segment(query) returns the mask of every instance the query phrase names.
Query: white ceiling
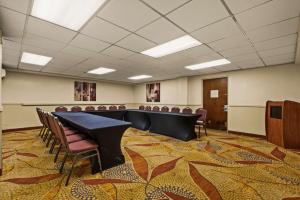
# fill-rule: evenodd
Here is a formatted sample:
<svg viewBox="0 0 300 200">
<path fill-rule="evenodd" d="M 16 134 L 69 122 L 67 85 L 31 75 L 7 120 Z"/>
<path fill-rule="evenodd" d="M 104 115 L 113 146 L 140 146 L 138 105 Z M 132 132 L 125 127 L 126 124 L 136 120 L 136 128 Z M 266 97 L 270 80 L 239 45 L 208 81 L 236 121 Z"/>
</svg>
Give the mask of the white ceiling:
<svg viewBox="0 0 300 200">
<path fill-rule="evenodd" d="M 159 80 L 192 75 L 205 74 L 258 67 L 264 67 L 277 64 L 290 63 L 295 61 L 296 44 L 298 33 L 300 6 L 300 0 L 163 0 L 107 0 L 103 7 L 77 32 L 30 16 L 32 0 L 0 0 L 0 27 L 3 33 L 3 63 L 6 68 L 13 68 L 20 71 L 27 70 L 44 73 L 48 73 L 131 83 L 135 81 L 126 79 L 130 76 L 142 74 L 148 74 L 153 76 L 152 80 Z M 157 45 L 179 37 L 185 34 L 189 34 L 204 44 L 203 45 L 174 54 L 159 58 L 152 58 L 139 53 Z M 20 63 L 20 56 L 23 51 L 54 57 L 50 63 L 43 67 L 24 64 Z M 232 64 L 213 68 L 193 71 L 187 70 L 184 66 L 226 57 Z M 114 73 L 102 75 L 90 75 L 85 72 L 98 67 L 106 67 L 116 69 Z"/>
</svg>

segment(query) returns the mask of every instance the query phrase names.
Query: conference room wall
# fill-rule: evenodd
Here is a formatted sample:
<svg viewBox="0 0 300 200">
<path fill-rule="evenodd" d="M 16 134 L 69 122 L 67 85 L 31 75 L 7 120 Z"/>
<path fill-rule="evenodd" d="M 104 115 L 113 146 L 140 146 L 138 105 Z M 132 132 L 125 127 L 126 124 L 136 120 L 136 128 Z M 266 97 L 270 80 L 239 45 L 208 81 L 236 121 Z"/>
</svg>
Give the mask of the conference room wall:
<svg viewBox="0 0 300 200">
<path fill-rule="evenodd" d="M 74 79 L 59 77 L 38 75 L 32 74 L 13 72 L 8 72 L 6 77 L 3 80 L 3 119 L 2 121 L 3 129 L 10 129 L 28 127 L 33 127 L 39 125 L 39 122 L 34 109 L 38 106 L 43 108 L 48 111 L 53 111 L 58 104 L 65 105 L 70 108 L 72 104 L 79 105 L 83 108 L 87 105 L 81 105 L 82 104 L 126 104 L 128 108 L 133 101 L 133 86 L 129 85 L 108 83 L 97 81 L 88 81 L 97 83 L 97 102 L 92 102 L 74 101 Z"/>
<path fill-rule="evenodd" d="M 203 103 L 202 98 L 202 83 L 203 79 L 217 78 L 222 77 L 228 77 L 228 102 L 229 106 L 228 113 L 228 129 L 232 131 L 256 134 L 265 135 L 264 117 L 265 113 L 265 104 L 267 100 L 279 101 L 286 100 L 291 100 L 300 102 L 300 91 L 298 85 L 300 85 L 300 66 L 293 64 L 287 64 L 285 65 L 281 65 L 269 67 L 244 70 L 220 73 L 209 75 L 202 75 L 189 77 L 186 84 L 187 88 L 180 88 L 180 91 L 176 91 L 178 88 L 177 83 L 179 79 L 169 80 L 161 82 L 161 96 L 170 96 L 173 98 L 162 98 L 160 103 L 161 105 L 176 104 L 175 98 L 180 98 L 175 95 L 180 95 L 187 94 L 187 97 L 179 97 L 183 99 L 187 98 L 187 103 L 180 106 L 182 107 L 189 106 L 193 108 L 201 107 Z M 141 84 L 134 87 L 136 104 L 146 104 L 145 99 L 145 84 Z M 165 86 L 166 85 L 172 90 L 164 90 Z M 186 91 L 180 94 L 184 89 Z"/>
</svg>

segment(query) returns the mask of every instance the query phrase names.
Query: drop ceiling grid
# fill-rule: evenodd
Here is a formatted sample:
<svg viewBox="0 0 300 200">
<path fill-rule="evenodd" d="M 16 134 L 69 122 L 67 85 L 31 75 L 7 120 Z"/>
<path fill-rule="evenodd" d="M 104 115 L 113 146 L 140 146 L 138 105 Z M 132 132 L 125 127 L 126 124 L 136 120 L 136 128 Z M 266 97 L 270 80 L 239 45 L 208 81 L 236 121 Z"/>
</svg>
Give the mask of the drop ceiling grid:
<svg viewBox="0 0 300 200">
<path fill-rule="evenodd" d="M 221 22 L 223 20 L 228 20 L 232 17 L 237 17 L 237 21 L 239 21 L 239 17 L 243 16 L 247 16 L 247 12 L 261 12 L 263 6 L 267 8 L 283 2 L 281 0 L 265 1 L 259 0 L 255 0 L 260 3 L 250 5 L 247 9 L 243 9 L 236 13 L 234 9 L 233 15 L 228 14 L 228 16 L 220 19 L 214 20 L 210 23 L 206 24 L 202 27 L 199 27 L 191 31 L 187 31 L 176 22 L 176 20 L 171 20 L 169 16 L 177 11 L 179 11 L 185 7 L 195 2 L 197 0 L 177 0 L 177 7 L 173 8 L 165 8 L 165 10 L 170 10 L 167 12 L 158 11 L 155 7 L 151 5 L 151 1 L 143 0 L 139 0 L 143 4 L 145 10 L 150 9 L 154 17 L 152 17 L 151 20 L 146 20 L 146 23 L 138 25 L 136 29 L 123 27 L 123 24 L 116 24 L 115 22 L 104 19 L 101 15 L 102 10 L 106 8 L 111 4 L 113 0 L 106 2 L 104 7 L 100 8 L 99 12 L 95 13 L 95 15 L 72 37 L 68 43 L 64 43 L 64 41 L 57 41 L 56 38 L 50 38 L 43 36 L 36 36 L 40 38 L 38 39 L 44 38 L 44 43 L 47 39 L 47 41 L 54 44 L 53 49 L 57 46 L 54 45 L 58 42 L 63 44 L 61 45 L 65 45 L 63 49 L 59 49 L 59 44 L 57 47 L 58 48 L 57 55 L 66 48 L 75 48 L 87 50 L 94 52 L 90 49 L 83 48 L 79 45 L 72 45 L 72 43 L 76 38 L 82 34 L 89 39 L 92 40 L 107 44 L 108 45 L 99 51 L 93 51 L 98 54 L 102 52 L 110 52 L 108 56 L 113 56 L 114 52 L 112 49 L 120 48 L 124 50 L 122 51 L 125 55 L 117 51 L 115 52 L 121 54 L 116 56 L 118 60 L 125 60 L 132 63 L 132 67 L 138 71 L 135 73 L 143 73 L 143 68 L 139 62 L 134 62 L 127 59 L 133 55 L 137 55 L 140 53 L 131 49 L 127 49 L 126 47 L 119 46 L 117 43 L 133 35 L 140 37 L 152 43 L 157 45 L 160 41 L 153 41 L 153 38 L 147 38 L 146 35 L 141 34 L 141 30 L 145 29 L 160 20 L 166 20 L 170 24 L 178 29 L 178 32 L 184 32 L 193 35 L 193 32 L 199 31 L 203 30 L 204 31 L 209 28 L 209 27 Z M 89 22 L 95 18 L 98 18 L 104 20 L 112 25 L 123 29 L 129 33 L 117 41 L 113 43 L 108 42 L 100 40 L 99 38 L 95 38 L 87 35 L 81 32 L 85 28 Z M 295 16 L 296 17 L 290 17 L 293 15 L 287 16 L 290 18 L 284 19 L 284 13 L 280 19 L 282 21 L 274 21 L 271 23 L 264 24 L 260 26 L 250 30 L 245 31 L 247 38 L 250 31 L 250 35 L 256 30 L 260 30 L 269 26 L 275 25 L 283 21 L 296 19 L 299 20 L 299 17 Z M 0 5 L 1 9 L 5 9 L 24 15 L 24 10 L 21 7 L 25 5 L 20 5 L 20 7 L 12 8 L 11 5 Z M 256 45 L 275 39 L 273 38 L 264 38 L 264 40 L 257 42 L 253 42 L 250 37 L 250 40 L 254 49 L 257 49 Z M 28 33 L 25 31 L 23 31 L 21 45 L 30 46 L 37 46 L 37 44 L 30 44 L 25 40 L 22 39 L 26 39 L 26 35 L 23 33 Z M 224 56 L 221 51 L 217 50 L 210 46 L 211 45 L 211 41 L 203 44 L 209 47 L 215 52 L 220 55 Z M 69 71 L 73 66 L 77 66 L 92 58 L 92 56 L 70 66 Z M 10 53 L 6 53 L 5 49 L 7 49 L 4 45 L 4 53 L 12 62 L 15 58 Z M 224 37 L 220 36 L 217 41 L 221 41 L 228 38 L 232 36 L 231 34 L 227 35 L 225 33 Z M 232 5 L 227 3 L 234 0 L 222 0 L 230 10 Z M 287 45 L 291 45 L 296 44 L 296 40 L 291 41 L 287 44 L 283 43 L 281 47 Z M 297 34 L 297 32 L 292 33 L 288 33 L 285 35 L 281 35 L 274 37 L 277 38 L 285 37 L 286 35 Z M 165 69 L 163 61 L 162 63 L 156 66 L 161 70 Z M 18 45 L 20 43 L 20 38 L 8 38 L 8 40 L 16 40 Z M 28 21 L 30 11 L 26 12 L 26 21 Z M 245 59 L 245 66 L 250 63 L 249 59 Z M 45 67 L 45 70 L 50 67 L 53 63 L 51 63 Z M 245 51 L 245 57 L 247 57 L 246 53 L 247 54 L 253 53 L 249 50 L 250 52 Z M 238 66 L 242 66 L 242 61 L 239 60 Z M 224 49 L 224 51 L 234 50 L 235 46 L 233 49 Z M 280 48 L 276 46 L 276 47 L 267 50 L 270 50 Z M 50 23 L 42 20 L 44 24 Z M 27 28 L 28 24 L 27 25 L 25 21 L 25 29 Z M 257 54 L 263 51 L 259 50 L 258 49 Z M 230 67 L 229 71 L 230 70 L 236 67 Z M 298 11 L 294 9 L 294 14 Z M 239 25 L 243 28 L 243 23 Z M 65 29 L 59 26 L 53 25 L 60 28 Z M 220 68 L 216 67 L 216 70 L 220 70 Z M 289 52 L 290 58 L 292 52 Z M 221 71 L 225 70 L 224 66 Z M 248 18 L 244 18 L 241 22 Z M 28 6 L 31 5 L 29 1 Z M 67 32 L 71 30 L 66 29 Z M 137 2 L 139 1 L 137 0 L 133 0 Z M 241 54 L 237 56 L 242 56 Z M 194 73 L 199 73 L 198 71 Z M 128 55 L 125 53 L 128 52 Z M 224 57 L 230 58 L 226 56 Z M 254 61 L 251 63 L 255 63 Z M 141 5 L 140 3 L 137 4 Z"/>
</svg>

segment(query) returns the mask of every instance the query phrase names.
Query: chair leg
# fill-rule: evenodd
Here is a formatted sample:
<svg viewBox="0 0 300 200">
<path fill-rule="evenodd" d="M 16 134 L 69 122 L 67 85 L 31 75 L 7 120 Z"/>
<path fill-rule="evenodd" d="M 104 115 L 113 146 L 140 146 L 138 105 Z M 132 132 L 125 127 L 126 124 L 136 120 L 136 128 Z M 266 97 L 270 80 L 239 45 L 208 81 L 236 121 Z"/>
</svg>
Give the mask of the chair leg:
<svg viewBox="0 0 300 200">
<path fill-rule="evenodd" d="M 50 130 L 48 128 L 43 138 L 43 142 L 45 142 L 49 134 Z"/>
<path fill-rule="evenodd" d="M 39 134 L 38 135 L 38 136 L 42 136 L 41 135 L 44 129 L 44 125 L 40 130 Z"/>
<path fill-rule="evenodd" d="M 45 126 L 44 129 L 41 135 L 39 136 L 42 138 L 43 138 L 45 133 L 47 129 Z"/>
<path fill-rule="evenodd" d="M 62 144 L 60 144 L 55 156 L 54 161 L 55 162 L 56 162 L 60 151 L 62 146 Z"/>
<path fill-rule="evenodd" d="M 64 166 L 65 163 L 68 156 L 68 152 L 66 152 L 63 159 L 59 172 L 62 173 Z"/>
<path fill-rule="evenodd" d="M 52 131 L 49 136 L 48 140 L 46 144 L 46 147 L 48 147 L 52 139 L 53 135 Z"/>
<path fill-rule="evenodd" d="M 206 124 L 204 124 L 205 135 L 207 136 L 207 131 Z"/>
<path fill-rule="evenodd" d="M 68 185 L 69 181 L 70 178 L 75 164 L 77 159 L 77 155 L 76 154 L 73 158 L 72 166 L 68 175 L 65 185 L 66 187 Z"/>
<path fill-rule="evenodd" d="M 100 171 L 102 171 L 102 166 L 100 157 L 100 153 L 98 149 L 96 149 L 98 161 L 99 165 Z"/>
<path fill-rule="evenodd" d="M 56 144 L 56 138 L 54 138 L 50 148 L 49 151 L 50 154 L 52 154 L 55 146 Z"/>
</svg>

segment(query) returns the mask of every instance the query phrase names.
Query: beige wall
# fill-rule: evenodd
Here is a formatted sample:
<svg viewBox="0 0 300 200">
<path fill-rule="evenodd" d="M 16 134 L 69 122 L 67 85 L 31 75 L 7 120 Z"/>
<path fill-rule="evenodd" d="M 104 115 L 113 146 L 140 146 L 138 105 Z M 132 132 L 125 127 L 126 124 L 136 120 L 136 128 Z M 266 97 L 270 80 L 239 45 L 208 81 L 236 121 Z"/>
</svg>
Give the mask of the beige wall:
<svg viewBox="0 0 300 200">
<path fill-rule="evenodd" d="M 291 100 L 300 102 L 300 91 L 298 87 L 300 84 L 300 65 L 288 64 L 290 65 L 285 65 L 231 72 L 214 74 L 210 75 L 189 77 L 186 84 L 179 88 L 177 84 L 181 80 L 179 79 L 169 80 L 161 82 L 161 104 L 176 104 L 176 99 L 186 99 L 187 104 L 181 101 L 181 103 L 193 108 L 202 106 L 202 80 L 205 79 L 223 77 L 228 77 L 228 102 L 229 106 L 228 115 L 228 130 L 265 135 L 264 116 L 265 104 L 267 100 L 281 101 L 282 100 Z M 136 98 L 136 102 L 141 104 L 145 103 L 145 84 L 135 85 L 134 94 Z M 162 97 L 170 95 L 169 99 Z M 166 88 L 173 88 L 170 90 L 164 89 Z"/>
<path fill-rule="evenodd" d="M 97 102 L 79 102 L 74 101 L 74 83 L 75 79 L 28 74 L 24 73 L 8 72 L 6 77 L 3 80 L 3 122 L 2 120 L 3 129 L 8 129 L 26 127 L 30 127 L 39 125 L 38 119 L 35 112 L 35 106 L 30 106 L 30 104 L 80 104 L 84 103 L 99 104 L 127 104 L 133 102 L 133 87 L 129 85 L 124 85 L 101 82 L 97 82 Z M 57 106 L 40 106 L 51 112 Z"/>
</svg>

